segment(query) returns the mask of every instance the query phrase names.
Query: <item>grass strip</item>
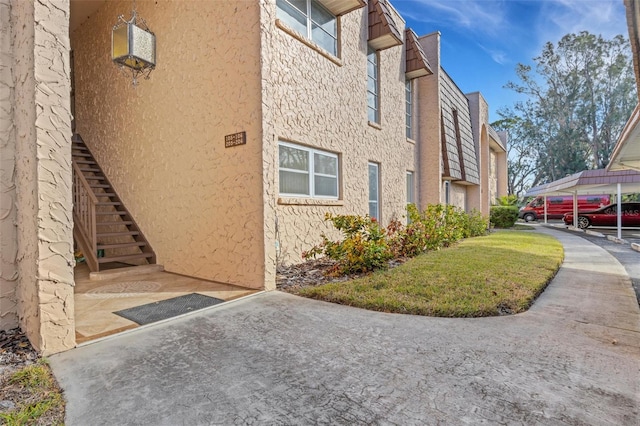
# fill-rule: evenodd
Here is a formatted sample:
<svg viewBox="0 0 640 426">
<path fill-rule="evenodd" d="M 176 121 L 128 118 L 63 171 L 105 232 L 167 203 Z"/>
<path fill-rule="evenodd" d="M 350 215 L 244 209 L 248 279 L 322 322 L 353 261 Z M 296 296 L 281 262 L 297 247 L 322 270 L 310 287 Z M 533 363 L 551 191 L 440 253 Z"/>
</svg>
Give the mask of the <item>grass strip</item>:
<svg viewBox="0 0 640 426">
<path fill-rule="evenodd" d="M 8 412 L 0 413 L 0 423 L 10 426 L 27 425 L 41 425 L 63 424 L 65 403 L 60 390 L 46 361 L 41 359 L 38 363 L 24 367 L 11 375 L 6 386 L 2 390 L 4 395 L 18 402 L 16 408 Z"/>
<path fill-rule="evenodd" d="M 467 239 L 450 248 L 426 253 L 410 260 L 401 266 L 349 281 L 304 288 L 297 293 L 302 296 L 377 311 L 442 317 L 482 317 L 518 313 L 527 310 L 555 275 L 561 264 L 564 255 L 562 245 L 552 237 L 532 232 L 507 230 L 495 232 L 487 236 Z"/>
</svg>

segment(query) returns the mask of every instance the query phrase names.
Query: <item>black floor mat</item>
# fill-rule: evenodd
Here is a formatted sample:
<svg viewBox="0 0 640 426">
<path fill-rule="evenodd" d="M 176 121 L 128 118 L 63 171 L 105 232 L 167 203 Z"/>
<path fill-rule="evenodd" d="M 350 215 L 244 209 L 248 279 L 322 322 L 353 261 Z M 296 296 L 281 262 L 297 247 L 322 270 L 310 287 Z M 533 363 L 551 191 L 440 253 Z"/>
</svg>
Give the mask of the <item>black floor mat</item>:
<svg viewBox="0 0 640 426">
<path fill-rule="evenodd" d="M 135 322 L 141 325 L 147 324 L 173 317 L 207 307 L 222 303 L 224 300 L 195 293 L 189 294 L 162 301 L 147 304 L 114 312 L 115 314 Z"/>
</svg>

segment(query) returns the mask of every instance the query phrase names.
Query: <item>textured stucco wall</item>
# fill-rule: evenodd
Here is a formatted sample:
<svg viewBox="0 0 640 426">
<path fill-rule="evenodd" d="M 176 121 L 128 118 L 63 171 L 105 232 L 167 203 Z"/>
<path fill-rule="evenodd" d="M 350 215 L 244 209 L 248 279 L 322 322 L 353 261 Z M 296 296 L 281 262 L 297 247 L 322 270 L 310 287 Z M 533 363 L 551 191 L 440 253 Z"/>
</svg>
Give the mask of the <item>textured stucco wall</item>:
<svg viewBox="0 0 640 426">
<path fill-rule="evenodd" d="M 380 100 L 381 122 L 379 128 L 369 125 L 367 119 L 367 9 L 363 8 L 340 17 L 340 37 L 341 53 L 339 58 L 328 58 L 277 25 L 275 1 L 264 2 L 263 38 L 264 86 L 264 115 L 271 118 L 265 122 L 265 157 L 266 209 L 266 246 L 274 246 L 277 238 L 280 251 L 278 261 L 293 263 L 301 261 L 301 252 L 320 242 L 320 234 L 330 230 L 323 220 L 326 212 L 363 215 L 368 213 L 368 161 L 380 163 L 381 191 L 381 223 L 386 224 L 393 218 L 401 219 L 406 211 L 406 171 L 415 168 L 415 145 L 407 141 L 405 131 L 405 47 L 399 46 L 380 51 Z M 342 196 L 339 202 L 315 203 L 305 199 L 295 200 L 278 197 L 278 151 L 277 144 L 280 139 L 340 154 Z M 397 26 L 404 35 L 404 22 L 394 13 Z M 275 228 L 276 219 L 278 224 L 277 234 Z"/>
<path fill-rule="evenodd" d="M 262 131 L 260 61 L 260 6 L 258 2 L 240 1 L 137 1 L 137 10 L 157 37 L 157 67 L 149 80 L 141 80 L 136 89 L 111 61 L 111 29 L 121 13 L 130 19 L 131 1 L 108 1 L 72 34 L 75 64 L 77 130 L 91 149 L 158 256 L 158 260 L 168 271 L 255 288 L 265 287 L 263 214 Z M 246 130 L 247 144 L 225 149 L 224 136 Z"/>
<path fill-rule="evenodd" d="M 469 188 L 468 197 L 468 204 L 469 208 L 479 210 L 484 216 L 489 215 L 489 210 L 491 203 L 491 197 L 489 189 L 489 167 L 490 169 L 489 158 L 490 141 L 489 132 L 489 111 L 488 104 L 480 92 L 473 92 L 466 95 L 469 105 L 475 149 L 475 153 L 479 174 L 478 185 Z"/>
<path fill-rule="evenodd" d="M 440 33 L 436 32 L 419 38 L 420 43 L 431 66 L 434 74 L 418 78 L 419 97 L 417 97 L 419 137 L 417 142 L 419 159 L 419 176 L 418 180 L 419 206 L 423 210 L 428 204 L 444 203 L 444 195 L 442 178 L 443 170 L 441 142 L 441 107 L 440 86 L 439 82 L 442 71 L 440 64 Z"/>
<path fill-rule="evenodd" d="M 70 139 L 71 135 L 68 22 L 69 18 L 69 4 L 68 0 L 38 1 L 12 1 L 12 9 L 15 88 L 16 172 L 18 243 L 18 310 L 21 327 L 25 329 L 33 345 L 45 355 L 73 347 L 75 343 L 73 316 L 73 261 Z"/>
<path fill-rule="evenodd" d="M 14 103 L 12 32 L 10 16 L 11 7 L 10 0 L 0 0 L 0 329 L 8 329 L 18 326 L 16 290 L 18 276 L 17 271 L 17 237 L 15 200 L 16 196 L 15 169 L 15 129 L 13 121 Z"/>
<path fill-rule="evenodd" d="M 469 186 L 451 183 L 450 188 L 450 202 L 449 204 L 457 207 L 463 210 L 469 209 L 468 202 L 468 194 Z M 444 199 L 441 201 L 444 203 Z"/>
<path fill-rule="evenodd" d="M 507 153 L 504 151 L 497 151 L 496 154 L 496 161 L 497 197 L 505 196 L 508 195 L 508 170 Z"/>
<path fill-rule="evenodd" d="M 496 200 L 498 197 L 498 187 L 497 164 L 497 156 L 495 151 L 491 148 L 489 155 L 489 193 L 491 204 L 496 204 Z"/>
</svg>

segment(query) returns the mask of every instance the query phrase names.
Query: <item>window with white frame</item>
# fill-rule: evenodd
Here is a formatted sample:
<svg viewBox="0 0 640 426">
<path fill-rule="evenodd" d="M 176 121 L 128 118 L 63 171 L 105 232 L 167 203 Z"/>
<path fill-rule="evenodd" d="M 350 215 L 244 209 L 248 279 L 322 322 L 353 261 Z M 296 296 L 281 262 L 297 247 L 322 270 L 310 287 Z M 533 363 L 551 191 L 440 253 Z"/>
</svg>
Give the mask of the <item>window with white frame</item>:
<svg viewBox="0 0 640 426">
<path fill-rule="evenodd" d="M 411 204 L 415 204 L 415 190 L 414 172 L 410 171 L 406 171 L 406 198 L 407 208 Z M 407 213 L 407 223 L 410 223 L 411 221 Z"/>
<path fill-rule="evenodd" d="M 377 52 L 369 46 L 368 50 L 367 61 L 367 73 L 368 77 L 367 84 L 367 95 L 368 117 L 368 121 L 376 123 L 380 123 L 379 104 L 379 60 Z"/>
<path fill-rule="evenodd" d="M 368 165 L 369 185 L 369 216 L 378 220 L 380 216 L 379 205 L 380 198 L 379 187 L 379 164 L 370 162 Z"/>
<path fill-rule="evenodd" d="M 336 154 L 289 143 L 279 142 L 279 192 L 281 196 L 298 197 L 305 197 L 329 199 L 338 199 L 339 190 L 338 165 L 338 158 Z"/>
<path fill-rule="evenodd" d="M 277 18 L 287 25 L 335 56 L 337 55 L 337 18 L 316 0 L 277 0 Z"/>
<path fill-rule="evenodd" d="M 406 183 L 407 205 L 416 203 L 415 202 L 415 198 L 414 179 L 414 172 L 410 171 L 406 171 Z"/>
<path fill-rule="evenodd" d="M 412 132 L 413 122 L 413 117 L 412 113 L 413 103 L 412 80 L 407 80 L 405 84 L 406 90 L 405 89 L 406 95 L 406 136 L 408 139 L 412 139 L 413 131 Z"/>
</svg>

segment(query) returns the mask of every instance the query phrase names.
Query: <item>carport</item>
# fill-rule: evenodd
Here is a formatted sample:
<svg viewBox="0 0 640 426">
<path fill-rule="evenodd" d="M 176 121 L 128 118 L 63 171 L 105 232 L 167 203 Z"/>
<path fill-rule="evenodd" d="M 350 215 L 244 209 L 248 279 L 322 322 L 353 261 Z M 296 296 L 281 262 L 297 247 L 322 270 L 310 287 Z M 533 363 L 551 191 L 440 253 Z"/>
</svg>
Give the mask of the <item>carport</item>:
<svg viewBox="0 0 640 426">
<path fill-rule="evenodd" d="M 618 239 L 621 239 L 621 198 L 622 194 L 636 193 L 640 192 L 640 171 L 632 170 L 626 170 L 610 171 L 602 169 L 596 170 L 586 170 L 549 183 L 531 188 L 525 195 L 525 197 L 536 196 L 544 196 L 544 211 L 545 223 L 547 223 L 547 196 L 562 195 L 573 195 L 573 211 L 574 227 L 577 227 L 578 213 L 578 195 L 612 194 L 616 194 L 617 212 L 617 233 Z"/>
</svg>

